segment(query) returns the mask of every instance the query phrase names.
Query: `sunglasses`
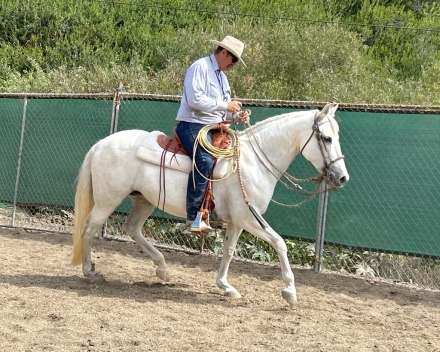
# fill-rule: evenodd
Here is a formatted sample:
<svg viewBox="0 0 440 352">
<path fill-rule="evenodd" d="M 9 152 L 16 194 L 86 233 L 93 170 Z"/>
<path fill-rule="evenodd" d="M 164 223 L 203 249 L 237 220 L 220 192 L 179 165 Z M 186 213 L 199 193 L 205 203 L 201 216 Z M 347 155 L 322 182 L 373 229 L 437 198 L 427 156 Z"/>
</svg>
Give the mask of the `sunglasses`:
<svg viewBox="0 0 440 352">
<path fill-rule="evenodd" d="M 232 53 L 228 51 L 228 53 L 231 57 L 232 59 L 232 63 L 234 63 L 234 64 L 238 62 L 239 59 L 233 54 Z"/>
</svg>

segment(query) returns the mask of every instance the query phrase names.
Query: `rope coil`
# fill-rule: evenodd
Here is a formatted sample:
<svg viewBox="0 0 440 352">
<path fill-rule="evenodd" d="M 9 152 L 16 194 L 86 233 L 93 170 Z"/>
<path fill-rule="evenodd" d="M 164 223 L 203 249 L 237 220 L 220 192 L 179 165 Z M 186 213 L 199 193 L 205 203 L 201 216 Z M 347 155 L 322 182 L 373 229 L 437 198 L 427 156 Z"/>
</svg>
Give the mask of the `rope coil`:
<svg viewBox="0 0 440 352">
<path fill-rule="evenodd" d="M 216 158 L 224 158 L 226 159 L 235 157 L 235 162 L 230 172 L 224 177 L 216 180 L 212 179 L 211 181 L 219 181 L 228 177 L 237 170 L 241 189 L 243 194 L 244 200 L 253 215 L 264 230 L 269 226 L 262 216 L 253 207 L 250 203 L 244 188 L 239 161 L 240 160 L 239 141 L 237 137 L 236 132 L 229 128 L 224 129 L 224 132 L 228 134 L 232 140 L 232 148 L 227 149 L 223 149 L 215 147 L 210 143 L 207 137 L 208 132 L 213 129 L 218 129 L 218 125 L 207 125 L 200 130 L 196 139 L 193 157 L 193 169 L 197 170 L 201 176 L 208 180 L 211 180 L 201 174 L 195 163 L 195 152 L 198 145 L 200 145 L 212 156 Z M 194 171 L 193 173 L 193 182 L 195 187 Z M 250 115 L 251 111 L 247 110 L 245 111 Z"/>
<path fill-rule="evenodd" d="M 215 147 L 210 143 L 208 139 L 208 135 L 209 131 L 218 129 L 217 123 L 212 125 L 207 125 L 202 128 L 199 133 L 196 139 L 194 151 L 199 144 L 212 156 L 219 159 L 228 159 L 233 157 L 237 154 L 238 148 L 238 139 L 235 131 L 228 127 L 223 131 L 230 137 L 232 144 L 232 148 L 227 149 L 223 149 Z"/>
<path fill-rule="evenodd" d="M 211 130 L 218 129 L 218 124 L 213 124 L 204 126 L 199 132 L 197 137 L 195 143 L 193 150 L 193 158 L 192 167 L 204 178 L 211 181 L 220 181 L 225 179 L 237 170 L 237 166 L 239 157 L 239 142 L 235 131 L 228 127 L 224 131 L 229 137 L 231 139 L 232 147 L 228 149 L 224 149 L 218 148 L 212 145 L 208 138 L 208 134 Z M 202 146 L 211 156 L 217 159 L 231 159 L 235 157 L 235 160 L 230 171 L 223 177 L 219 179 L 211 179 L 206 177 L 199 171 L 195 162 L 195 156 L 196 150 L 198 145 Z M 194 172 L 193 173 L 193 182 L 195 186 Z"/>
</svg>

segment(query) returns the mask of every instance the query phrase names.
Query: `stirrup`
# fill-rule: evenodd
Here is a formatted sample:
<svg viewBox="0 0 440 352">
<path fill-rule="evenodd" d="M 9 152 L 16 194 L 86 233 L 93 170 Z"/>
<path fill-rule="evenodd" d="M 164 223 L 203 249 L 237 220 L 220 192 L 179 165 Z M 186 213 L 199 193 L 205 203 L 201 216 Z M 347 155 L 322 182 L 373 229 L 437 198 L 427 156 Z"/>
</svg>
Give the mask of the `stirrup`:
<svg viewBox="0 0 440 352">
<path fill-rule="evenodd" d="M 212 230 L 212 228 L 209 223 L 209 214 L 208 216 L 204 221 L 202 218 L 202 212 L 198 212 L 196 218 L 192 223 L 190 228 L 191 232 L 195 233 L 201 236 L 207 236 Z"/>
</svg>

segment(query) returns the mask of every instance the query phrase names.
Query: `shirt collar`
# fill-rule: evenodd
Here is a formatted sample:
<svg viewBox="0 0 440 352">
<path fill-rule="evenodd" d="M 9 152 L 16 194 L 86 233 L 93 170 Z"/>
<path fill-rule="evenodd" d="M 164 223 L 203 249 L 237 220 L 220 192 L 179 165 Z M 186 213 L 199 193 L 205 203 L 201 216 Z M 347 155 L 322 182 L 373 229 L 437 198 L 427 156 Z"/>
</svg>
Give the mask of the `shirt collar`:
<svg viewBox="0 0 440 352">
<path fill-rule="evenodd" d="M 212 54 L 209 56 L 209 60 L 212 65 L 212 66 L 214 70 L 215 71 L 219 71 L 219 68 L 215 57 L 214 54 Z"/>
</svg>

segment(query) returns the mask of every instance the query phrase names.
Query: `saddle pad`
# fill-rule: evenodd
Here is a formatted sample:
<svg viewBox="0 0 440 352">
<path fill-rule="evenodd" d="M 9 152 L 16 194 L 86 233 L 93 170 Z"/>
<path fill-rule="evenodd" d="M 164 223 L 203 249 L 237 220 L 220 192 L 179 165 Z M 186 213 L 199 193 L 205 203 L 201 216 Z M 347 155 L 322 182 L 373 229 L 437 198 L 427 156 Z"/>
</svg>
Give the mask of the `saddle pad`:
<svg viewBox="0 0 440 352">
<path fill-rule="evenodd" d="M 163 135 L 165 136 L 165 134 L 159 131 L 151 131 L 145 139 L 140 146 L 137 151 L 136 156 L 142 160 L 157 165 L 161 164 L 162 155 L 165 150 L 157 143 L 158 136 Z M 169 151 L 165 153 L 164 164 L 165 167 L 189 173 L 192 167 L 192 162 L 189 156 L 181 154 L 175 154 Z"/>
<path fill-rule="evenodd" d="M 159 131 L 158 131 L 151 131 L 140 145 L 136 153 L 137 157 L 142 160 L 160 166 L 164 150 L 157 142 L 158 136 L 165 134 Z M 169 151 L 165 153 L 164 163 L 164 167 L 190 173 L 192 166 L 192 161 L 189 156 L 181 154 L 175 154 Z M 216 164 L 213 174 L 213 179 L 220 179 L 230 174 L 232 167 L 232 160 L 219 159 Z"/>
</svg>

